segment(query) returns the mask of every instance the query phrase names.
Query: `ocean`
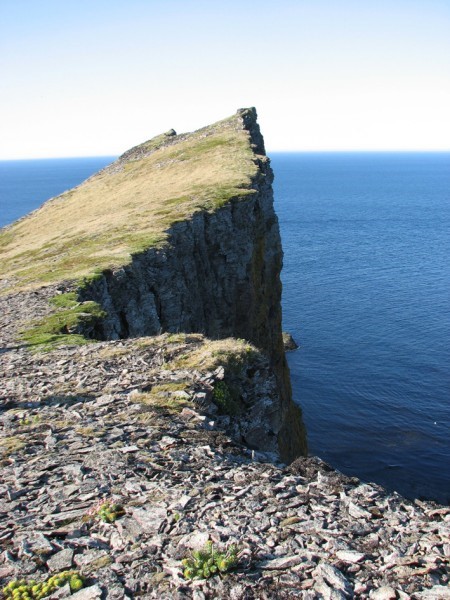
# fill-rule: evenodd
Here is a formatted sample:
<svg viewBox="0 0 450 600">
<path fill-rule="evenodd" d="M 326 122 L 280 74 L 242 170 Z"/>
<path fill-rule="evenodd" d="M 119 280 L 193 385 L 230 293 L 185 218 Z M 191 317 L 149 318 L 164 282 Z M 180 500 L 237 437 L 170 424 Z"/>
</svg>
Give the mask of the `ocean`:
<svg viewBox="0 0 450 600">
<path fill-rule="evenodd" d="M 283 327 L 300 343 L 300 349 L 288 355 L 295 400 L 302 406 L 308 433 L 310 450 L 343 472 L 379 484 L 407 496 L 450 502 L 450 312 L 449 308 L 450 276 L 450 153 L 273 153 L 275 204 L 279 218 L 284 251 L 283 286 Z M 69 189 L 113 160 L 113 157 L 0 162 L 0 227 L 39 207 L 43 200 Z"/>
<path fill-rule="evenodd" d="M 38 207 L 46 200 L 59 194 L 77 185 L 94 173 L 113 161 L 115 157 L 92 157 L 88 158 L 77 158 L 0 161 L 0 227 L 10 223 Z"/>
<path fill-rule="evenodd" d="M 408 497 L 422 497 L 450 503 L 450 153 L 319 153 L 315 154 L 274 154 L 271 161 L 276 175 L 275 194 L 285 256 L 282 276 L 284 328 L 294 335 L 301 347 L 288 357 L 295 399 L 301 404 L 308 433 L 310 453 L 318 455 L 344 473 L 379 483 Z"/>
</svg>

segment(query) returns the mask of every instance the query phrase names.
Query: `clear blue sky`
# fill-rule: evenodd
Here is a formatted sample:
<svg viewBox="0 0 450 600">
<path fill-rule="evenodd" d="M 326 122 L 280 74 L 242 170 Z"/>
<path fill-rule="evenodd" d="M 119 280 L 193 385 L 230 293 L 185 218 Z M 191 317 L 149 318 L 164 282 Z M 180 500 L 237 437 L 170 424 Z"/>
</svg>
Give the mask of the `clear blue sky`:
<svg viewBox="0 0 450 600">
<path fill-rule="evenodd" d="M 450 149 L 450 0 L 221 0 L 0 0 L 0 159 L 117 154 L 171 127 L 180 132 L 194 129 L 234 113 L 238 107 L 256 105 L 268 150 L 396 149 Z"/>
</svg>

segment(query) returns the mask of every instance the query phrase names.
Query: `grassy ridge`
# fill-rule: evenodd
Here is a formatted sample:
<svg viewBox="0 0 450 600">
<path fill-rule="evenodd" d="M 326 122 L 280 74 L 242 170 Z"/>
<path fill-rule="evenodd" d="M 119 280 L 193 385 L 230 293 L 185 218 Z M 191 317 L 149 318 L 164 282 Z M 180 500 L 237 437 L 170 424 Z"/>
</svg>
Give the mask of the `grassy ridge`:
<svg viewBox="0 0 450 600">
<path fill-rule="evenodd" d="M 200 209 L 213 210 L 235 197 L 241 197 L 253 193 L 250 180 L 257 170 L 247 131 L 243 130 L 241 119 L 235 116 L 191 134 L 171 138 L 169 144 L 161 145 L 163 135 L 140 146 L 135 159 L 131 150 L 127 160 L 120 160 L 77 187 L 47 202 L 31 215 L 0 231 L 0 274 L 2 294 L 69 279 L 75 280 L 101 270 L 128 264 L 132 254 L 153 247 L 163 245 L 167 237 L 166 230 L 177 221 L 184 220 Z"/>
</svg>

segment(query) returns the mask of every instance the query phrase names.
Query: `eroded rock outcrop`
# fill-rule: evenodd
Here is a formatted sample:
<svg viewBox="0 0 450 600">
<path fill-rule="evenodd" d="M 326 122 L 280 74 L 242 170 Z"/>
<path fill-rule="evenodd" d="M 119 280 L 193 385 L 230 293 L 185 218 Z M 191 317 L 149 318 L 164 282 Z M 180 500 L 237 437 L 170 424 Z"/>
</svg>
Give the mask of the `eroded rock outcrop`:
<svg viewBox="0 0 450 600">
<path fill-rule="evenodd" d="M 273 402 L 272 411 L 277 414 L 276 429 L 272 432 L 278 439 L 281 457 L 287 462 L 306 453 L 306 437 L 299 408 L 292 403 L 289 374 L 284 352 L 281 328 L 281 284 L 282 250 L 278 222 L 273 206 L 272 173 L 254 108 L 237 112 L 235 125 L 247 131 L 257 170 L 251 181 L 252 195 L 231 197 L 224 206 L 214 211 L 198 211 L 188 220 L 177 223 L 169 228 L 167 243 L 161 248 L 153 248 L 133 255 L 131 262 L 120 268 L 106 271 L 82 290 L 81 298 L 98 301 L 108 315 L 99 324 L 94 335 L 99 339 L 116 339 L 158 334 L 162 332 L 199 332 L 212 339 L 232 337 L 248 340 L 268 355 L 278 382 L 279 402 Z M 143 154 L 133 151 L 118 161 L 122 162 Z M 167 136 L 159 145 L 176 143 L 172 136 Z"/>
<path fill-rule="evenodd" d="M 306 451 L 305 435 L 302 429 L 300 412 L 292 404 L 288 371 L 281 336 L 281 287 L 279 277 L 282 260 L 282 253 L 277 220 L 274 213 L 269 179 L 259 195 L 248 200 L 236 199 L 213 214 L 202 212 L 170 229 L 168 247 L 158 250 L 152 249 L 133 257 L 131 264 L 115 271 L 107 272 L 83 291 L 82 299 L 94 299 L 105 309 L 107 316 L 97 327 L 95 334 L 100 339 L 113 339 L 154 335 L 164 332 L 201 332 L 211 339 L 234 337 L 249 340 L 269 356 L 278 381 L 280 404 L 273 403 L 273 409 L 278 415 L 276 428 L 273 433 L 278 436 L 282 458 L 288 462 Z M 271 175 L 266 164 L 266 178 Z M 297 420 L 298 427 L 292 427 Z"/>
<path fill-rule="evenodd" d="M 257 448 L 273 451 L 273 439 L 278 453 L 286 463 L 307 452 L 306 437 L 299 408 L 292 401 L 289 375 L 281 334 L 281 282 L 282 251 L 277 218 L 273 210 L 272 172 L 254 109 L 241 109 L 236 115 L 193 133 L 178 135 L 171 131 L 129 150 L 114 163 L 74 190 L 52 200 L 3 234 L 2 242 L 5 246 L 4 288 L 17 289 L 50 283 L 44 295 L 37 289 L 34 293 L 47 300 L 50 288 L 55 294 L 66 293 L 55 305 L 59 308 L 52 325 L 60 330 L 56 334 L 71 334 L 73 342 L 79 342 L 78 333 L 92 339 L 109 340 L 132 338 L 170 332 L 200 333 L 213 340 L 231 337 L 248 340 L 267 356 L 275 380 L 267 384 L 271 389 L 265 409 L 257 417 L 253 406 L 250 411 L 256 427 L 244 438 Z M 20 298 L 31 293 L 24 289 L 12 297 L 17 305 L 24 306 Z M 29 232 L 29 242 L 21 249 L 20 240 Z M 64 233 L 68 238 L 67 246 L 61 247 L 60 241 Z M 35 262 L 35 270 L 24 260 L 24 256 Z M 84 308 L 92 310 L 97 304 L 100 308 L 89 315 Z M 46 313 L 40 307 L 36 314 Z"/>
</svg>

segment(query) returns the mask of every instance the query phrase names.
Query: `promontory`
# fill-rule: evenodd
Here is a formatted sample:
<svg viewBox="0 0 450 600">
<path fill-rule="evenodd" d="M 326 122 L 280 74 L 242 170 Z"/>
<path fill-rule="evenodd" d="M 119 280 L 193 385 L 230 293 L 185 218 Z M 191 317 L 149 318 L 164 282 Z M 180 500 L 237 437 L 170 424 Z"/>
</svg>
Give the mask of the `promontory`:
<svg viewBox="0 0 450 600">
<path fill-rule="evenodd" d="M 278 222 L 273 206 L 272 173 L 254 107 L 195 132 L 177 135 L 173 129 L 126 152 L 109 166 L 0 232 L 0 582 L 5 599 L 73 597 L 78 600 L 137 598 L 267 598 L 360 598 L 392 599 L 447 598 L 450 511 L 432 503 L 406 500 L 375 485 L 346 477 L 308 453 L 300 408 L 293 402 L 281 328 L 281 285 L 282 251 Z"/>
</svg>

